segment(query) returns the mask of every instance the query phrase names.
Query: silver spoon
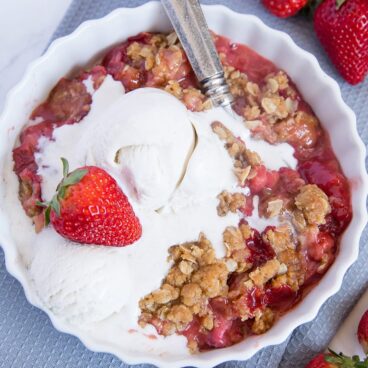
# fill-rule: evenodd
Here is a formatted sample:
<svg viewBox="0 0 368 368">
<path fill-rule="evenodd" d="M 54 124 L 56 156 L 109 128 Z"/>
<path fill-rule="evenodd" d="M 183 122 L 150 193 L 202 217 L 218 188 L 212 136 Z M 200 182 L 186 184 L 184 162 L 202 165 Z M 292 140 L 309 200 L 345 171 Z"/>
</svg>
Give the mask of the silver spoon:
<svg viewBox="0 0 368 368">
<path fill-rule="evenodd" d="M 192 67 L 201 85 L 206 96 L 210 98 L 215 106 L 224 106 L 228 112 L 232 113 L 231 105 L 233 102 L 233 97 L 229 91 L 229 87 L 224 77 L 224 72 L 220 60 L 210 33 L 200 5 L 198 0 L 161 0 L 163 6 L 175 30 Z"/>
</svg>

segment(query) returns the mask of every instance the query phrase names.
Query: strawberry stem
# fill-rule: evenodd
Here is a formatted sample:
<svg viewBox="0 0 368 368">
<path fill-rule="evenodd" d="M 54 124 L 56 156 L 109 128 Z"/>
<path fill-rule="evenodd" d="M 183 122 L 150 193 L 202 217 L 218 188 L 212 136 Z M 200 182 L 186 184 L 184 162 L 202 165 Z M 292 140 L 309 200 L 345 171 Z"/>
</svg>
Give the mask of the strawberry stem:
<svg viewBox="0 0 368 368">
<path fill-rule="evenodd" d="M 338 11 L 342 5 L 347 1 L 345 0 L 336 0 L 336 7 Z"/>
</svg>

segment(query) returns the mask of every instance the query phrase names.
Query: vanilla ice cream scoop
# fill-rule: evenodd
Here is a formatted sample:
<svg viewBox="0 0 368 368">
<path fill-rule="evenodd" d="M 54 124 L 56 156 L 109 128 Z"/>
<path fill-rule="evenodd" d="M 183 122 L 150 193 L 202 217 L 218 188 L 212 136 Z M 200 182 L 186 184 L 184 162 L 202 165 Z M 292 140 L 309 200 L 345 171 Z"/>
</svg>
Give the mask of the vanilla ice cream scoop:
<svg viewBox="0 0 368 368">
<path fill-rule="evenodd" d="M 39 234 L 40 242 L 29 271 L 31 278 L 42 302 L 57 315 L 62 316 L 69 321 L 77 324 L 101 321 L 117 312 L 129 302 L 129 297 L 132 284 L 129 275 L 129 269 L 126 258 L 115 249 L 72 244 L 57 234 L 50 228 L 46 228 Z"/>
<path fill-rule="evenodd" d="M 42 183 L 42 192 L 45 200 L 50 200 L 62 175 L 60 157 L 67 158 L 72 170 L 89 164 L 103 168 L 115 177 L 124 191 L 135 206 L 151 210 L 155 210 L 165 205 L 181 180 L 195 145 L 195 134 L 188 110 L 178 99 L 166 92 L 155 88 L 141 88 L 125 94 L 121 83 L 113 80 L 111 76 L 107 76 L 103 84 L 93 95 L 93 102 L 90 113 L 78 124 L 62 126 L 54 131 L 52 141 L 46 138 L 40 139 L 36 158 L 41 176 L 50 178 Z M 52 143 L 58 141 L 57 145 Z"/>
<path fill-rule="evenodd" d="M 106 112 L 97 129 L 100 133 L 90 150 L 90 156 L 96 165 L 113 171 L 128 190 L 129 197 L 133 197 L 141 207 L 151 209 L 158 209 L 166 203 L 182 178 L 187 164 L 194 147 L 195 136 L 188 112 L 184 105 L 174 97 L 166 92 L 152 88 L 142 88 L 121 96 L 111 108 Z"/>
</svg>

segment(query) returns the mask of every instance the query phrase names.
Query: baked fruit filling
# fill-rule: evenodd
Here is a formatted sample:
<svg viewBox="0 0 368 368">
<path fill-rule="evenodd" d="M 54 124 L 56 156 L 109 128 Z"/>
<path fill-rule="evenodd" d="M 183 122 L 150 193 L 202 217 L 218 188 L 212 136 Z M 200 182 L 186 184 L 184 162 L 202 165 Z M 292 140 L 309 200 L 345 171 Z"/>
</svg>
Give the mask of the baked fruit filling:
<svg viewBox="0 0 368 368">
<path fill-rule="evenodd" d="M 143 327 L 150 323 L 162 335 L 180 334 L 187 338 L 190 351 L 194 352 L 229 346 L 242 340 L 249 335 L 266 333 L 280 317 L 294 306 L 323 275 L 333 263 L 338 251 L 340 237 L 352 218 L 349 185 L 332 150 L 328 136 L 315 115 L 286 73 L 244 45 L 234 44 L 224 37 L 213 35 L 235 103 L 234 111 L 243 118 L 244 129 L 250 130 L 252 137 L 272 144 L 287 143 L 294 147 L 297 166 L 295 170 L 286 166 L 276 170 L 267 169 L 261 154 L 248 148 L 246 143 L 220 121 L 213 121 L 211 128 L 213 133 L 226 149 L 233 164 L 233 171 L 237 179 L 237 190 L 218 192 L 217 215 L 222 218 L 236 213 L 239 217 L 239 225 L 223 228 L 223 244 L 226 256 L 219 259 L 206 233 L 199 233 L 197 239 L 189 239 L 184 243 L 171 246 L 168 251 L 169 271 L 158 289 L 142 297 L 139 303 L 140 312 L 139 324 Z M 90 69 L 82 71 L 72 78 L 62 78 L 51 91 L 46 101 L 35 108 L 30 117 L 34 124 L 25 127 L 20 135 L 18 147 L 13 150 L 14 170 L 19 179 L 19 197 L 27 216 L 32 217 L 37 233 L 45 227 L 45 210 L 39 203 L 43 201 L 41 187 L 42 178 L 38 173 L 38 165 L 35 157 L 40 137 L 52 138 L 53 130 L 64 125 L 76 124 L 90 112 L 92 101 L 91 92 L 99 89 L 107 75 L 122 83 L 126 92 L 143 87 L 151 87 L 163 89 L 182 101 L 189 110 L 198 112 L 210 109 L 212 104 L 203 94 L 175 33 L 165 34 L 142 33 L 111 49 L 101 61 Z M 249 218 L 253 215 L 274 223 L 260 231 L 251 226 Z M 86 87 L 87 79 L 91 85 Z"/>
</svg>

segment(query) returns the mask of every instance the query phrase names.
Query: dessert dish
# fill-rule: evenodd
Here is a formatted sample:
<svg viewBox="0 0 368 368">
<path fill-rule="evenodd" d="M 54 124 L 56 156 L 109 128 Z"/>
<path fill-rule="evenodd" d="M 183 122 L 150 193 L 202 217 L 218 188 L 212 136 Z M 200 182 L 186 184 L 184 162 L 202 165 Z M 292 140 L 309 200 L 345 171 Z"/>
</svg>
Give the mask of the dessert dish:
<svg viewBox="0 0 368 368">
<path fill-rule="evenodd" d="M 330 146 L 328 137 L 286 73 L 244 46 L 235 46 L 224 37 L 215 36 L 233 92 L 237 98 L 235 108 L 239 116 L 231 120 L 221 109 L 214 109 L 201 93 L 174 34 L 143 33 L 110 49 L 83 70 L 79 68 L 56 84 L 62 73 L 55 77 L 53 90 L 29 108 L 34 110 L 14 147 L 14 167 L 20 179 L 21 204 L 29 217 L 22 215 L 12 161 L 5 168 L 6 209 L 8 204 L 17 210 L 10 215 L 19 257 L 32 301 L 47 311 L 58 328 L 77 334 L 89 347 L 112 352 L 131 362 L 140 362 L 135 357 L 142 354 L 151 362 L 175 362 L 200 365 L 201 355 L 213 364 L 224 359 L 222 353 L 206 351 L 244 341 L 229 348 L 235 358 L 248 357 L 260 347 L 281 339 L 280 326 L 309 305 L 317 287 L 295 308 L 288 311 L 333 264 L 340 235 L 351 219 L 350 189 Z M 126 198 L 143 231 L 134 242 L 128 241 L 123 247 L 81 244 L 70 241 L 57 233 L 53 226 L 44 226 L 44 210 L 40 204 L 52 200 L 57 186 L 63 176 L 60 157 L 68 159 L 70 171 L 100 169 L 114 180 Z M 274 324 L 274 329 L 256 338 Z M 323 183 L 334 191 L 329 194 Z M 310 318 L 310 312 L 300 319 Z"/>
<path fill-rule="evenodd" d="M 35 244 L 27 261 L 34 287 L 45 306 L 59 317 L 76 324 L 101 323 L 114 314 L 121 322 L 122 336 L 126 335 L 124 344 L 129 346 L 128 335 L 145 336 L 147 325 L 155 327 L 157 334 L 150 332 L 151 337 L 186 336 L 189 350 L 193 353 L 232 345 L 253 334 L 261 334 L 269 330 L 279 317 L 292 308 L 329 268 L 337 254 L 341 235 L 351 220 L 350 187 L 330 146 L 327 134 L 286 73 L 244 45 L 236 44 L 218 34 L 213 36 L 235 101 L 234 109 L 239 118 L 231 118 L 220 108 L 213 108 L 201 91 L 176 34 L 141 33 L 113 48 L 96 65 L 69 78 L 62 78 L 51 91 L 46 100 L 34 109 L 13 151 L 14 170 L 19 179 L 19 197 L 25 212 L 35 223 Z M 111 285 L 96 284 L 95 261 L 81 260 L 81 267 L 88 276 L 86 280 L 68 274 L 70 263 L 68 252 L 90 252 L 87 245 L 97 246 L 95 257 L 104 259 L 111 251 L 103 246 L 127 247 L 113 251 L 121 260 L 110 260 L 99 267 L 99 274 L 106 278 L 114 268 L 118 282 Z M 60 185 L 60 157 L 64 157 L 64 178 Z M 51 264 L 57 251 L 60 257 L 46 273 L 43 264 Z M 54 267 L 64 280 L 55 279 Z M 114 302 L 107 307 L 105 296 Z M 91 295 L 89 290 L 93 284 L 95 292 Z M 68 165 L 76 170 L 69 174 Z M 50 215 L 52 227 L 47 227 Z"/>
</svg>

